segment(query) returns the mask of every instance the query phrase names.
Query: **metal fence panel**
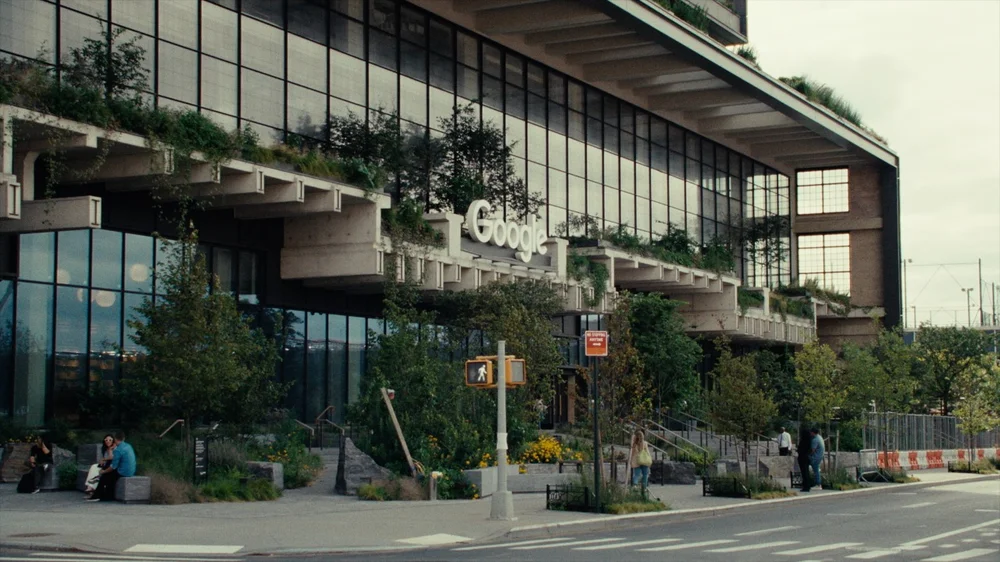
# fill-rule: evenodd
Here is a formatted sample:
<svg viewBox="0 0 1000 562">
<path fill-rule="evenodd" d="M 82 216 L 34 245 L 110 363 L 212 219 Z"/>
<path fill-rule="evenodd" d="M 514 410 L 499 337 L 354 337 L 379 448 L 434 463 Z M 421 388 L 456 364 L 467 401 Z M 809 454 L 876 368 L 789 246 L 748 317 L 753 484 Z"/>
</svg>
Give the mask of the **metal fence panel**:
<svg viewBox="0 0 1000 562">
<path fill-rule="evenodd" d="M 981 448 L 1000 447 L 1000 427 L 976 435 L 971 441 L 959 428 L 959 418 L 952 416 L 940 416 L 916 414 L 885 413 L 867 413 L 863 433 L 864 449 L 913 450 L 961 449 L 970 447 Z"/>
</svg>

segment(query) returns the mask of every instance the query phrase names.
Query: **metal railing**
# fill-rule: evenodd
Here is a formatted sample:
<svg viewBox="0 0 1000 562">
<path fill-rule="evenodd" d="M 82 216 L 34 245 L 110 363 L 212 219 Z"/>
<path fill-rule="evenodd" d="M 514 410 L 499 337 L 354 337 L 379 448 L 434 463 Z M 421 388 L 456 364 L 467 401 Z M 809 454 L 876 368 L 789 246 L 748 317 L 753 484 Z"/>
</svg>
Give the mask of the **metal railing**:
<svg viewBox="0 0 1000 562">
<path fill-rule="evenodd" d="M 940 416 L 920 414 L 903 414 L 888 412 L 867 413 L 863 433 L 864 448 L 880 450 L 925 450 L 1000 447 L 1000 427 L 980 433 L 970 439 L 960 428 L 960 418 L 953 416 Z"/>
<path fill-rule="evenodd" d="M 161 439 L 176 426 L 185 424 L 184 419 L 177 419 L 165 430 L 160 434 L 158 436 L 159 439 Z"/>
</svg>

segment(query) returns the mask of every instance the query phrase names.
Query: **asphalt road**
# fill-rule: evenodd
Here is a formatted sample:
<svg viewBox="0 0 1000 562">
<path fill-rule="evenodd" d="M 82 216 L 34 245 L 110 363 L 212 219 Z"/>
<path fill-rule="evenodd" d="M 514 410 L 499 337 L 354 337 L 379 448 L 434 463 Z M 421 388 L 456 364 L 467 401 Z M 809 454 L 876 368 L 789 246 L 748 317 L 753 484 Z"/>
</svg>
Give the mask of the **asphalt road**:
<svg viewBox="0 0 1000 562">
<path fill-rule="evenodd" d="M 806 561 L 875 560 L 891 562 L 924 560 L 938 562 L 966 560 L 1000 562 L 1000 483 L 994 480 L 924 489 L 916 492 L 837 497 L 831 494 L 830 499 L 785 503 L 751 512 L 613 531 L 458 546 L 426 551 L 364 556 L 344 555 L 341 560 L 483 560 L 606 561 L 616 559 L 748 562 L 784 560 L 800 562 Z"/>
<path fill-rule="evenodd" d="M 562 561 L 655 560 L 743 562 L 787 560 L 791 562 L 875 560 L 893 562 L 925 560 L 929 562 L 976 561 L 1000 562 L 1000 482 L 992 480 L 928 488 L 912 492 L 838 496 L 829 492 L 826 499 L 766 505 L 756 510 L 727 515 L 648 525 L 609 532 L 591 532 L 474 544 L 462 544 L 434 549 L 288 557 L 207 556 L 191 555 L 158 556 L 154 554 L 95 555 L 7 550 L 0 552 L 0 562 L 70 562 L 74 561 L 211 562 L 245 560 L 292 561 L 315 560 L 464 561 L 475 560 Z"/>
</svg>

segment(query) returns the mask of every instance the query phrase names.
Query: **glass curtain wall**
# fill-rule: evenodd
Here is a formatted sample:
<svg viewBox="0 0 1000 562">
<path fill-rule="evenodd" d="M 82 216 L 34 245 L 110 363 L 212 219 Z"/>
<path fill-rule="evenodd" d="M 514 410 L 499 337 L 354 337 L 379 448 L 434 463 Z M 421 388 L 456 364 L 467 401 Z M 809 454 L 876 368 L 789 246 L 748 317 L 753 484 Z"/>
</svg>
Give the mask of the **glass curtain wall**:
<svg viewBox="0 0 1000 562">
<path fill-rule="evenodd" d="M 741 240 L 746 222 L 789 214 L 789 181 L 787 176 L 607 94 L 535 62 L 409 4 L 392 0 L 65 0 L 58 6 L 49 0 L 0 0 L 0 55 L 34 57 L 43 52 L 45 61 L 59 65 L 85 37 L 98 37 L 103 24 L 124 28 L 146 48 L 151 93 L 159 106 L 199 110 L 228 129 L 247 126 L 257 131 L 265 142 L 282 140 L 291 132 L 324 143 L 324 125 L 330 116 L 382 111 L 398 113 L 404 129 L 415 135 L 435 135 L 456 104 L 472 103 L 484 120 L 506 128 L 508 141 L 515 144 L 515 171 L 531 192 L 547 198 L 541 212 L 551 235 L 582 234 L 564 229 L 572 218 L 594 216 L 602 228 L 623 225 L 647 240 L 666 234 L 669 225 L 686 230 L 700 245 L 719 240 Z M 774 285 L 791 282 L 787 225 L 764 240 L 750 240 L 773 251 L 747 251 L 742 276 L 749 285 Z"/>
</svg>

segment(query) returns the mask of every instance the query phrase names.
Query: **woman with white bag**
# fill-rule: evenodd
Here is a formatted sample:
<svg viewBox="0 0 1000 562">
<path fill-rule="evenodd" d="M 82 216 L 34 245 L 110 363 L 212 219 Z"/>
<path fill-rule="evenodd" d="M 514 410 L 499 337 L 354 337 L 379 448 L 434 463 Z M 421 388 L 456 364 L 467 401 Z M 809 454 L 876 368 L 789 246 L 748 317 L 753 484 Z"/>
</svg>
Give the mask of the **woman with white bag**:
<svg viewBox="0 0 1000 562">
<path fill-rule="evenodd" d="M 630 450 L 630 463 L 632 467 L 632 486 L 638 485 L 641 477 L 642 490 L 648 489 L 649 473 L 650 467 L 652 463 L 652 458 L 649 451 L 648 444 L 645 440 L 643 430 L 637 429 L 633 435 Z"/>
<path fill-rule="evenodd" d="M 101 462 L 90 466 L 87 477 L 85 488 L 86 495 L 84 499 L 90 499 L 97 487 L 100 477 L 100 471 L 110 465 L 112 460 L 115 447 L 114 437 L 109 434 L 104 436 L 102 444 L 101 455 Z"/>
</svg>

